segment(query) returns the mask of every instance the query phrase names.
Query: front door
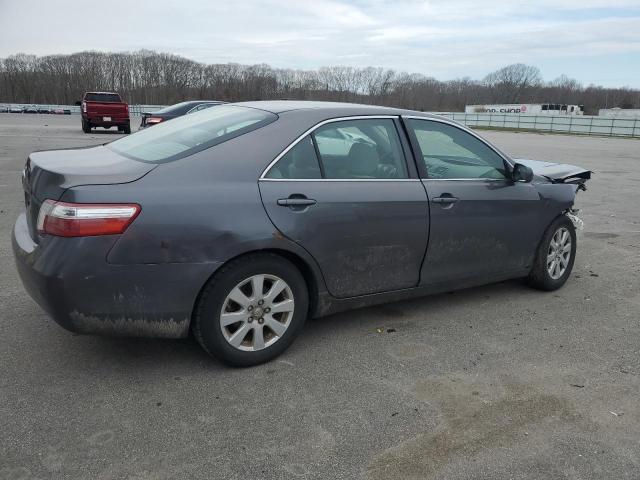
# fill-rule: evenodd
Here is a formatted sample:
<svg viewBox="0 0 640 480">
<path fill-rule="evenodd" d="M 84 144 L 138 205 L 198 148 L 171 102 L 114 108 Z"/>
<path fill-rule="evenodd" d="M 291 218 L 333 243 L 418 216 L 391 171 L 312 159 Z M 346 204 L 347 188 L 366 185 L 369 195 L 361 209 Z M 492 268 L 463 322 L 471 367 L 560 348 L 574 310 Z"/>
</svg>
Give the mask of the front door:
<svg viewBox="0 0 640 480">
<path fill-rule="evenodd" d="M 413 287 L 418 284 L 427 241 L 429 221 L 425 190 L 419 179 L 409 177 L 404 151 L 397 129 L 397 121 L 392 118 L 363 118 L 326 123 L 300 140 L 281 156 L 258 183 L 266 211 L 274 224 L 282 233 L 305 248 L 319 264 L 329 291 L 335 297 L 343 298 Z"/>
<path fill-rule="evenodd" d="M 530 183 L 512 182 L 506 160 L 489 145 L 468 131 L 445 122 L 407 118 L 405 121 L 419 159 L 419 166 L 429 200 L 431 225 L 428 249 L 422 272 L 421 284 L 437 284 L 476 279 L 483 280 L 513 274 L 526 273 L 530 267 L 540 238 L 543 203 L 535 187 Z"/>
</svg>

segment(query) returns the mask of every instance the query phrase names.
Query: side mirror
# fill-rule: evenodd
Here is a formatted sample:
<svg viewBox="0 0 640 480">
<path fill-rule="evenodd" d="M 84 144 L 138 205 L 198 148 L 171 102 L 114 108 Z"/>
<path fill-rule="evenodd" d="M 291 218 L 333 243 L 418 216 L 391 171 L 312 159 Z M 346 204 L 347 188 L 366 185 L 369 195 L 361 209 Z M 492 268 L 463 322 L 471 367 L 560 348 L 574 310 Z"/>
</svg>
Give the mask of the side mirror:
<svg viewBox="0 0 640 480">
<path fill-rule="evenodd" d="M 522 164 L 516 163 L 513 168 L 512 175 L 512 180 L 515 182 L 519 182 L 528 183 L 532 181 L 533 177 L 533 172 L 531 168 Z"/>
<path fill-rule="evenodd" d="M 78 100 L 74 102 L 74 105 L 77 106 L 81 106 L 81 102 L 82 101 Z"/>
</svg>

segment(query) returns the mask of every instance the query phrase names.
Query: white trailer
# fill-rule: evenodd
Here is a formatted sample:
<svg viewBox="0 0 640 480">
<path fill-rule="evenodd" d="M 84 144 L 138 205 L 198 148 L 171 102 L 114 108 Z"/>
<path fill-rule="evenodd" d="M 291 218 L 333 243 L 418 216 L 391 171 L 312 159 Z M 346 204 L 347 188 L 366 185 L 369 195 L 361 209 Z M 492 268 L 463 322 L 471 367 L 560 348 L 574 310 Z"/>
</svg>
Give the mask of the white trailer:
<svg viewBox="0 0 640 480">
<path fill-rule="evenodd" d="M 465 108 L 465 113 L 493 113 L 516 114 L 547 115 L 568 115 L 572 116 L 584 114 L 584 105 L 554 104 L 546 103 L 544 104 L 498 104 L 476 105 L 467 105 Z"/>
</svg>

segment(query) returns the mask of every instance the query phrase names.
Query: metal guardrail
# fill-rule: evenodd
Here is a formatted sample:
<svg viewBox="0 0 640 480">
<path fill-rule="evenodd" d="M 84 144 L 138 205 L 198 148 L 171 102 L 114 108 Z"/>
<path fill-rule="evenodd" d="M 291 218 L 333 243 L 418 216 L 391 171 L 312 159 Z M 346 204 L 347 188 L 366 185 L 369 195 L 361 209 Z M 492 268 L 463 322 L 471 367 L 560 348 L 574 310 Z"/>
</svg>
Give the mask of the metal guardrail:
<svg viewBox="0 0 640 480">
<path fill-rule="evenodd" d="M 587 116 L 541 115 L 513 114 L 485 113 L 431 112 L 433 113 L 459 122 L 469 127 L 543 131 L 586 135 L 632 137 L 640 138 L 640 118 L 630 118 Z"/>
</svg>

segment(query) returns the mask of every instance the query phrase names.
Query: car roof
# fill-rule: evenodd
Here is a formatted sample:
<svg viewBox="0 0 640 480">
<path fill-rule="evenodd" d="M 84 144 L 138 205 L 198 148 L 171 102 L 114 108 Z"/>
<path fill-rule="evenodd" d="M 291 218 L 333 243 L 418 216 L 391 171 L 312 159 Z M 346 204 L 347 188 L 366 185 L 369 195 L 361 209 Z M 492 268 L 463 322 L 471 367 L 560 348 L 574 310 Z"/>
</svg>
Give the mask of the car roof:
<svg viewBox="0 0 640 480">
<path fill-rule="evenodd" d="M 276 114 L 287 112 L 302 111 L 312 112 L 318 114 L 325 113 L 328 119 L 333 116 L 374 115 L 416 115 L 429 118 L 439 118 L 437 115 L 429 114 L 422 112 L 391 107 L 341 102 L 285 100 L 269 100 L 265 101 L 238 102 L 231 105 L 242 106 L 264 110 Z"/>
</svg>

